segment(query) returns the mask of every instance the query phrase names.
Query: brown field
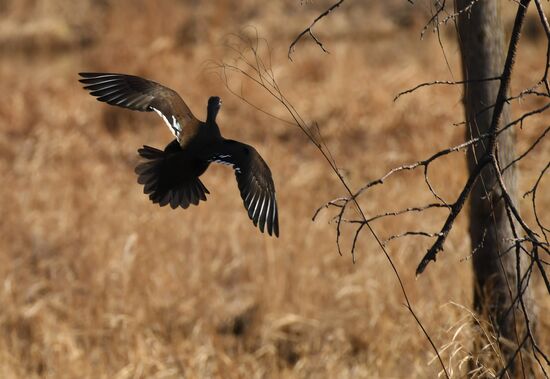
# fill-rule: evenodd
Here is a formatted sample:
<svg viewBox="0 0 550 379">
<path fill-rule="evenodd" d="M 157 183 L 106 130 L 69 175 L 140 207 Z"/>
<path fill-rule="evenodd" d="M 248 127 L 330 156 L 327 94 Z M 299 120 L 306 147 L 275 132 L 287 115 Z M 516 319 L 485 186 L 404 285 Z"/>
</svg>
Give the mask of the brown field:
<svg viewBox="0 0 550 379">
<path fill-rule="evenodd" d="M 334 224 L 329 224 L 333 211 L 324 211 L 315 223 L 310 218 L 321 204 L 345 192 L 319 153 L 296 128 L 264 115 L 229 93 L 209 62 L 233 57 L 223 42 L 233 33 L 256 31 L 271 44 L 273 68 L 281 88 L 307 121 L 318 121 L 324 139 L 354 190 L 397 165 L 425 158 L 438 150 L 463 141 L 464 126 L 452 126 L 463 119 L 460 87 L 424 88 L 393 103 L 394 95 L 423 81 L 460 79 L 459 54 L 450 23 L 441 34 L 449 68 L 434 33 L 428 32 L 422 41 L 419 34 L 430 15 L 428 3 L 349 1 L 315 29 L 330 53 L 325 54 L 308 39 L 299 44 L 291 62 L 285 57 L 290 41 L 330 2 L 266 1 L 62 1 L 2 0 L 0 8 L 0 168 L 3 177 L 0 196 L 0 378 L 437 378 L 440 368 L 429 345 L 406 308 L 395 276 L 372 236 L 365 232 L 359 240 L 356 263 L 336 252 Z M 282 235 L 278 240 L 260 233 L 247 218 L 231 169 L 212 166 L 202 178 L 212 194 L 200 207 L 174 211 L 151 204 L 138 185 L 133 170 L 138 161 L 136 151 L 143 143 L 161 148 L 173 138 L 157 115 L 131 112 L 96 102 L 77 83 L 78 71 L 107 71 L 139 74 L 170 86 L 180 93 L 198 118 L 204 119 L 207 97 L 217 94 L 225 100 L 218 121 L 225 136 L 253 144 L 270 165 L 276 183 Z M 388 245 L 414 307 L 438 347 L 453 378 L 465 377 L 472 344 L 481 331 L 470 327 L 471 285 L 470 249 L 465 214 L 460 217 L 438 261 L 416 280 L 413 271 L 431 241 L 422 237 L 403 238 Z M 361 204 L 370 215 L 433 201 L 419 172 L 401 174 L 361 198 Z M 546 43 L 535 17 L 531 13 L 518 56 L 512 90 L 514 94 L 541 79 Z M 459 152 L 436 163 L 430 170 L 434 186 L 447 200 L 455 199 L 466 177 L 465 155 Z M 372 223 L 381 239 L 408 230 L 438 231 L 446 215 L 442 210 Z M 528 190 L 550 157 L 547 140 L 520 164 L 520 193 Z M 550 347 L 550 300 L 537 277 L 533 284 L 539 312 L 539 342 L 547 353 Z M 522 152 L 549 125 L 549 115 L 531 118 L 518 132 L 518 152 Z M 264 110 L 286 117 L 279 105 L 256 86 L 245 85 L 245 94 Z M 545 221 L 549 225 L 550 183 L 547 177 L 537 199 Z M 541 102 L 513 102 L 512 115 L 517 116 Z M 508 31 L 517 3 L 504 1 L 503 6 Z M 528 221 L 533 223 L 529 198 L 518 200 Z M 345 230 L 342 239 L 348 249 L 352 230 Z M 238 90 L 240 77 L 234 75 L 232 82 Z"/>
</svg>

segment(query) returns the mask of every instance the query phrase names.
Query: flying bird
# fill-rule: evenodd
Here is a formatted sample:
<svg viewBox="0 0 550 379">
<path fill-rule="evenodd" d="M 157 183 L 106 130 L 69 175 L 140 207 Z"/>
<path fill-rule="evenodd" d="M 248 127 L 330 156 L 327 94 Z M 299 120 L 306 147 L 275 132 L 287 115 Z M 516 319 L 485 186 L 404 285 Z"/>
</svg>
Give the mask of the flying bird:
<svg viewBox="0 0 550 379">
<path fill-rule="evenodd" d="M 176 138 L 162 150 L 145 145 L 138 150 L 139 155 L 146 160 L 136 167 L 135 171 L 138 176 L 138 182 L 144 186 L 144 191 L 152 202 L 163 206 L 170 205 L 172 209 L 179 207 L 188 208 L 190 204 L 198 205 L 201 200 L 206 201 L 206 194 L 210 193 L 199 178 L 213 162 L 233 166 L 239 190 L 245 207 L 251 220 L 263 233 L 265 228 L 269 235 L 279 236 L 278 215 L 274 184 L 269 167 L 254 147 L 240 142 L 223 138 L 215 119 L 222 105 L 220 97 L 209 97 L 207 108 L 207 117 L 205 122 L 198 120 L 180 96 L 173 90 L 153 81 L 130 75 L 110 73 L 79 73 L 85 89 L 98 100 L 113 105 L 137 111 L 154 112 L 161 117 Z"/>
</svg>

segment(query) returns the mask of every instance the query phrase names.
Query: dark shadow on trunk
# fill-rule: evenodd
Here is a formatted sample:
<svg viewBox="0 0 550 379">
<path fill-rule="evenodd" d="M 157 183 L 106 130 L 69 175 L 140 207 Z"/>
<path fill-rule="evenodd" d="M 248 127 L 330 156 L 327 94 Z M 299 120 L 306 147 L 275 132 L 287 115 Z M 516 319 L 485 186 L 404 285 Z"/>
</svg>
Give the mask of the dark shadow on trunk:
<svg viewBox="0 0 550 379">
<path fill-rule="evenodd" d="M 513 247 L 513 236 L 495 173 L 488 164 L 482 172 L 481 180 L 477 181 L 470 197 L 470 232 L 472 248 L 477 250 L 473 257 L 474 283 L 474 308 L 491 326 L 497 340 L 495 347 L 500 355 L 499 360 L 495 359 L 494 349 L 481 349 L 491 341 L 481 339 L 475 342 L 476 360 L 497 373 L 512 357 L 518 344 L 525 334 L 525 330 L 520 325 L 523 318 L 517 310 L 517 304 L 509 311 L 517 291 L 516 264 L 516 251 Z M 503 74 L 505 38 L 500 15 L 500 0 L 488 0 L 478 2 L 472 7 L 470 12 L 462 12 L 458 18 L 459 35 L 464 79 L 476 79 L 494 77 Z M 467 122 L 466 139 L 476 137 L 489 131 L 492 115 L 492 109 L 482 112 L 488 106 L 495 103 L 500 83 L 499 81 L 478 81 L 465 84 L 464 103 Z M 502 168 L 514 158 L 515 130 L 511 128 L 499 135 L 497 153 Z M 525 373 L 528 377 L 533 375 L 530 366 L 530 357 L 523 357 L 519 353 L 508 371 L 511 377 Z M 517 197 L 517 173 L 514 165 L 502 177 L 513 200 Z M 471 171 L 485 151 L 485 144 L 480 144 L 468 151 L 468 163 Z M 504 105 L 499 127 L 510 122 L 508 105 Z M 456 0 L 457 11 L 470 5 L 471 0 Z M 528 291 L 523 296 L 529 305 L 529 296 Z"/>
</svg>

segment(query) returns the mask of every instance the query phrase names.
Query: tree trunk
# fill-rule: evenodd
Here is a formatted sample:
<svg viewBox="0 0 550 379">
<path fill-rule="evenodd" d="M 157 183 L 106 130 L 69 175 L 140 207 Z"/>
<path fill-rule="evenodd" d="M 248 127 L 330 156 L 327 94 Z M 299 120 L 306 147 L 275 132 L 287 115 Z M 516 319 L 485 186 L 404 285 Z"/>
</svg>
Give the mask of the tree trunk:
<svg viewBox="0 0 550 379">
<path fill-rule="evenodd" d="M 517 292 L 516 263 L 516 253 L 513 247 L 513 236 L 494 171 L 487 165 L 470 195 L 470 232 L 472 248 L 475 252 L 472 259 L 474 274 L 474 308 L 484 321 L 489 321 L 498 341 L 497 345 L 501 358 L 497 359 L 493 349 L 485 349 L 482 357 L 481 350 L 489 341 L 476 341 L 477 359 L 496 373 L 504 367 L 517 349 L 518 340 L 524 336 L 524 330 L 515 322 L 523 319 L 519 312 L 509 311 L 513 298 Z M 477 2 L 472 6 L 470 11 L 461 12 L 458 19 L 459 39 L 462 59 L 463 77 L 467 80 L 496 77 L 502 74 L 504 63 L 504 32 L 501 21 L 499 0 L 486 0 Z M 465 83 L 464 102 L 467 124 L 466 138 L 469 139 L 488 132 L 491 123 L 492 109 L 483 111 L 486 107 L 495 103 L 500 82 L 499 80 Z M 513 128 L 499 136 L 497 141 L 499 162 L 502 168 L 513 159 L 515 138 Z M 513 201 L 517 196 L 516 173 L 514 165 L 505 172 L 503 179 Z M 529 377 L 531 370 L 520 365 L 529 361 L 518 356 L 507 372 L 513 377 L 525 371 Z M 476 159 L 482 156 L 485 148 L 482 143 L 468 152 L 468 162 L 470 170 L 475 166 Z M 500 127 L 510 122 L 510 117 L 507 104 L 504 106 Z M 470 0 L 456 0 L 456 9 L 461 10 L 472 4 Z"/>
</svg>

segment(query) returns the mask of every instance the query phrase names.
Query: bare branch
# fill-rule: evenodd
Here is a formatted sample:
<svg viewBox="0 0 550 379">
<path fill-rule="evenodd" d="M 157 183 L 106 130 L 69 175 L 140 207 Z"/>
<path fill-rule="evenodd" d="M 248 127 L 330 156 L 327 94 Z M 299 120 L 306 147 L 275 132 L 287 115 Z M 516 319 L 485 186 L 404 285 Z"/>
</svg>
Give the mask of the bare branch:
<svg viewBox="0 0 550 379">
<path fill-rule="evenodd" d="M 417 276 L 422 273 L 430 261 L 435 261 L 437 253 L 443 249 L 443 245 L 456 219 L 460 213 L 470 193 L 472 188 L 480 174 L 482 170 L 490 161 L 489 157 L 484 156 L 478 163 L 470 175 L 467 182 L 455 203 L 451 206 L 451 211 L 441 231 L 439 236 L 433 246 L 428 251 L 423 258 L 417 268 L 416 273 Z"/>
<path fill-rule="evenodd" d="M 446 0 L 444 0 L 439 4 L 439 1 L 435 1 L 437 7 L 438 4 L 439 6 L 436 10 L 436 11 L 431 17 L 425 25 L 422 30 L 420 34 L 421 39 L 422 39 L 430 24 L 434 23 L 436 30 L 437 28 L 438 22 L 438 18 L 441 12 L 443 12 L 445 8 Z"/>
<path fill-rule="evenodd" d="M 431 233 L 423 231 L 407 231 L 402 233 L 394 235 L 393 235 L 384 240 L 383 243 L 385 245 L 391 241 L 397 239 L 408 236 L 420 236 L 432 238 L 439 237 L 441 233 Z"/>
<path fill-rule="evenodd" d="M 463 150 L 489 136 L 488 134 L 478 137 L 474 138 L 470 140 L 455 146 L 439 151 L 426 159 L 412 163 L 396 167 L 387 172 L 386 174 L 379 178 L 368 183 L 359 189 L 354 195 L 356 197 L 358 196 L 371 187 L 382 184 L 391 176 L 396 173 L 402 171 L 406 171 L 413 170 L 419 167 L 425 167 L 438 158 L 457 151 Z"/>
<path fill-rule="evenodd" d="M 340 0 L 335 3 L 322 13 L 310 24 L 308 28 L 304 29 L 292 42 L 289 47 L 288 52 L 288 60 L 292 61 L 291 55 L 295 48 L 295 46 L 298 42 L 304 35 L 309 34 L 312 38 L 325 53 L 329 53 L 324 47 L 322 43 L 316 38 L 312 32 L 312 29 L 315 24 L 323 18 L 327 16 L 334 10 L 340 6 L 345 0 Z"/>
<path fill-rule="evenodd" d="M 482 82 L 487 81 L 500 80 L 500 76 L 495 77 L 486 78 L 478 79 L 474 79 L 455 81 L 443 81 L 437 80 L 428 82 L 424 82 L 404 91 L 400 92 L 394 97 L 393 102 L 397 101 L 401 96 L 412 93 L 413 92 L 420 88 L 428 86 L 441 85 L 458 85 L 467 83 Z"/>
<path fill-rule="evenodd" d="M 433 203 L 418 207 L 411 207 L 403 209 L 398 211 L 388 212 L 374 216 L 366 220 L 369 222 L 382 218 L 390 216 L 396 216 L 412 212 L 422 212 L 428 209 L 435 208 L 449 208 L 451 207 L 447 204 Z"/>
<path fill-rule="evenodd" d="M 514 217 L 524 230 L 527 234 L 530 240 L 536 242 L 537 240 L 536 234 L 531 229 L 521 217 L 517 208 L 513 202 L 506 188 L 499 169 L 498 162 L 493 154 L 491 160 L 493 167 L 497 173 L 498 182 L 502 190 L 502 194 L 507 206 L 507 211 L 509 210 L 514 216 Z M 538 256 L 537 246 L 535 243 L 533 251 L 535 256 L 535 261 L 544 280 L 547 288 L 548 293 L 550 294 L 550 281 Z"/>
<path fill-rule="evenodd" d="M 543 83 L 543 79 L 533 86 L 533 87 L 522 90 L 519 94 L 506 98 L 506 102 L 509 103 L 514 100 L 522 99 L 528 95 L 534 95 L 540 97 L 550 97 L 550 95 L 536 90 Z M 474 117 L 478 117 L 485 112 L 490 110 L 494 108 L 495 104 L 494 103 L 478 111 Z M 463 121 L 461 122 L 453 123 L 453 126 L 465 125 L 468 121 Z M 543 109 L 542 108 L 541 112 L 547 108 Z M 539 113 L 538 111 L 534 113 Z"/>
<path fill-rule="evenodd" d="M 526 334 L 522 339 L 518 346 L 506 364 L 500 371 L 497 376 L 498 378 L 502 378 L 506 375 L 509 375 L 508 369 L 509 369 L 515 360 L 516 357 L 520 351 L 521 351 L 528 340 L 528 334 Z"/>
<path fill-rule="evenodd" d="M 417 267 L 416 274 L 418 275 L 423 272 L 425 268 L 430 261 L 435 261 L 437 253 L 443 249 L 443 245 L 450 230 L 456 218 L 460 212 L 470 192 L 472 187 L 484 166 L 492 160 L 495 153 L 498 127 L 503 109 L 507 98 L 506 94 L 508 90 L 509 85 L 522 25 L 530 0 L 521 0 L 516 16 L 510 41 L 507 55 L 494 108 L 490 127 L 487 147 L 485 153 L 479 160 L 476 166 L 473 170 L 458 199 L 453 205 L 452 209 L 441 231 L 441 235 L 434 244 L 428 251 Z"/>
<path fill-rule="evenodd" d="M 539 217 L 536 205 L 536 195 L 538 187 L 542 179 L 546 172 L 550 167 L 550 163 L 549 161 L 543 170 L 542 170 L 533 187 L 522 196 L 525 197 L 531 194 L 532 207 L 536 222 L 545 238 L 546 244 L 549 244 L 548 237 L 546 233 L 550 231 L 550 229 L 546 228 L 542 223 Z"/>
<path fill-rule="evenodd" d="M 519 213 L 512 201 L 511 197 L 506 188 L 502 175 L 497 156 L 498 154 L 492 155 L 492 166 L 496 174 L 497 180 L 501 188 L 506 204 L 505 208 L 511 230 L 515 240 L 514 246 L 516 250 L 516 272 L 517 294 L 516 299 L 511 302 L 510 310 L 519 300 L 525 322 L 525 326 L 527 330 L 527 335 L 535 351 L 534 356 L 543 372 L 547 374 L 537 356 L 536 352 L 538 352 L 549 362 L 545 354 L 541 351 L 536 342 L 533 334 L 531 330 L 529 315 L 525 305 L 523 295 L 527 288 L 533 264 L 535 261 L 540 268 L 540 261 L 538 258 L 536 245 L 534 245 L 534 257 L 531 257 L 531 262 L 529 267 L 522 278 L 521 270 L 520 251 L 522 248 L 520 240 L 518 237 L 515 224 L 511 214 L 518 218 Z M 528 231 L 528 242 L 536 241 L 534 234 Z M 524 366 L 521 350 L 519 353 L 522 364 L 522 371 Z M 519 220 L 517 221 L 525 228 L 524 223 Z M 510 298 L 513 298 L 511 290 L 510 291 Z M 523 283 L 525 278 L 527 278 L 525 285 Z M 546 277 L 544 271 L 542 276 Z M 516 338 L 518 338 L 516 329 Z"/>
<path fill-rule="evenodd" d="M 393 211 L 380 214 L 371 217 L 366 220 L 366 222 L 370 223 L 373 221 L 387 217 L 396 216 L 402 215 L 406 213 L 417 212 L 422 212 L 429 209 L 438 208 L 450 208 L 450 205 L 446 204 L 436 203 L 432 203 L 424 206 L 416 207 L 411 207 L 402 209 L 397 211 Z M 329 207 L 329 206 L 333 206 L 341 209 L 345 206 L 345 202 L 349 202 L 351 198 L 341 198 L 327 203 L 318 209 L 315 213 L 313 220 L 314 222 L 320 211 Z M 354 224 L 364 224 L 365 220 L 339 218 L 338 214 L 331 219 L 331 222 L 340 222 Z M 343 204 L 338 204 L 337 201 L 343 201 Z"/>
<path fill-rule="evenodd" d="M 445 24 L 450 20 L 454 20 L 463 13 L 468 12 L 472 9 L 476 2 L 481 1 L 479 0 L 471 0 L 471 2 L 462 9 L 459 10 L 451 14 L 450 14 L 441 21 L 438 24 L 438 26 Z"/>
<path fill-rule="evenodd" d="M 530 260 L 529 271 L 523 274 L 516 273 L 518 289 L 516 296 L 512 290 L 514 285 L 507 284 L 509 295 L 516 298 L 512 304 L 520 304 L 527 324 L 529 319 L 522 297 L 529 283 L 532 267 L 537 266 L 550 293 L 550 282 L 545 271 L 546 262 L 538 257 L 539 251 L 550 254 L 547 235 L 548 229 L 543 225 L 537 213 L 535 200 L 537 189 L 550 164 L 544 169 L 530 192 L 535 218 L 546 242 L 532 230 L 519 213 L 504 185 L 502 173 L 527 156 L 548 136 L 549 127 L 522 153 L 500 171 L 497 158 L 498 148 L 497 138 L 500 134 L 515 126 L 522 127 L 525 120 L 550 108 L 550 102 L 522 115 L 504 126 L 500 126 L 503 110 L 506 103 L 530 95 L 550 98 L 550 92 L 547 79 L 550 59 L 550 27 L 540 7 L 540 0 L 535 0 L 549 42 L 547 52 L 546 68 L 543 77 L 538 83 L 514 96 L 507 96 L 521 27 L 529 0 L 520 0 L 502 74 L 493 77 L 455 81 L 437 81 L 421 83 L 396 95 L 394 101 L 405 95 L 427 86 L 463 84 L 499 80 L 499 88 L 495 103 L 484 108 L 479 113 L 492 110 L 491 123 L 488 132 L 461 144 L 437 152 L 426 159 L 393 168 L 381 177 L 368 183 L 356 191 L 352 191 L 351 186 L 341 172 L 316 123 L 306 123 L 278 86 L 269 61 L 262 60 L 258 50 L 258 44 L 252 43 L 249 51 L 234 49 L 240 55 L 237 64 L 221 64 L 224 71 L 233 71 L 263 88 L 285 108 L 291 119 L 283 122 L 298 126 L 321 153 L 347 192 L 345 196 L 334 199 L 319 207 L 311 218 L 315 221 L 323 209 L 334 208 L 337 214 L 328 221 L 336 224 L 336 244 L 339 254 L 344 253 L 341 244 L 342 224 L 349 224 L 353 231 L 350 253 L 354 262 L 360 234 L 367 228 L 374 238 L 388 261 L 401 288 L 408 310 L 415 319 L 437 356 L 445 374 L 449 376 L 438 350 L 413 309 L 398 271 L 385 247 L 392 240 L 409 236 L 421 236 L 436 239 L 417 267 L 416 274 L 422 273 L 430 261 L 435 261 L 439 251 L 443 250 L 445 242 L 465 204 L 477 180 L 488 165 L 498 171 L 499 181 L 490 185 L 502 187 L 502 196 L 495 200 L 503 203 L 511 224 L 518 222 L 513 228 L 512 246 L 501 255 L 515 251 L 518 261 L 520 255 Z M 374 186 L 384 184 L 387 179 L 399 172 L 413 170 L 423 166 L 425 184 L 437 201 L 429 204 L 376 214 L 367 218 L 357 198 Z M 472 172 L 454 203 L 448 204 L 435 190 L 430 182 L 428 175 L 430 164 L 437 159 L 454 152 L 465 150 L 474 146 L 482 151 Z M 392 235 L 382 242 L 369 224 L 382 218 L 399 216 L 411 212 L 422 212 L 433 208 L 448 208 L 447 219 L 438 233 L 431 233 L 425 230 L 409 231 Z M 313 34 L 313 27 L 321 20 L 342 4 L 341 0 L 336 2 L 312 22 L 308 28 L 301 32 L 289 46 L 288 55 L 289 61 L 298 42 L 307 34 L 312 38 L 322 51 L 329 53 L 321 41 Z M 462 9 L 441 19 L 441 14 L 446 14 L 445 1 L 435 0 L 436 11 L 422 32 L 431 24 L 438 26 L 472 9 L 479 0 L 472 0 Z M 528 325 L 528 333 L 521 342 L 518 332 L 514 341 L 520 346 L 514 354 L 522 357 L 521 348 L 530 341 L 538 361 L 537 353 L 547 359 L 537 346 Z M 225 82 L 231 92 L 256 108 L 243 92 L 232 90 L 226 77 Z M 478 247 L 474 248 L 471 255 L 483 244 L 483 237 Z M 528 235 L 520 239 L 517 231 Z M 249 52 L 253 53 L 250 60 L 245 55 Z M 503 362 L 502 366 L 507 367 L 509 361 Z M 541 86 L 546 86 L 546 91 Z"/>
<path fill-rule="evenodd" d="M 341 202 L 344 203 L 349 199 L 347 198 L 342 198 L 344 197 L 340 198 L 334 199 L 328 202 L 317 209 L 312 217 L 312 221 L 315 221 L 321 210 L 329 208 L 331 206 L 342 208 L 344 204 L 340 204 Z"/>
<path fill-rule="evenodd" d="M 299 113 L 283 93 L 277 84 L 270 66 L 265 64 L 260 56 L 257 48 L 251 47 L 247 49 L 232 49 L 238 56 L 237 60 L 246 65 L 244 69 L 235 64 L 222 63 L 218 64 L 221 70 L 229 69 L 243 76 L 265 90 L 285 108 L 297 127 L 301 130 L 320 152 L 349 195 L 344 201 L 339 213 L 338 219 L 342 220 L 347 204 L 352 203 L 363 222 L 356 231 L 351 250 L 351 255 L 355 260 L 355 250 L 360 232 L 366 226 L 372 236 L 373 236 L 388 262 L 399 285 L 409 313 L 413 317 L 435 353 L 446 377 L 450 377 L 438 350 L 429 334 L 413 309 L 403 282 L 395 264 L 380 239 L 370 225 L 364 212 L 358 203 L 347 181 L 341 173 L 330 151 L 324 142 L 315 123 L 309 128 Z M 338 220 L 336 230 L 336 242 L 339 254 L 342 254 L 340 247 L 341 226 L 342 222 Z M 248 60 L 245 54 L 248 50 L 253 56 L 253 60 Z M 335 200 L 330 206 L 339 207 L 339 202 Z M 226 76 L 225 84 L 229 87 L 229 81 Z M 341 0 L 338 5 L 344 1 Z"/>
<path fill-rule="evenodd" d="M 524 114 L 515 120 L 514 120 L 501 129 L 502 130 L 511 126 L 515 125 L 519 123 L 521 128 L 522 127 L 524 120 L 532 116 L 543 112 L 550 108 L 550 103 L 548 103 L 543 106 L 539 108 L 529 112 L 524 113 Z"/>
<path fill-rule="evenodd" d="M 549 23 L 540 3 L 540 0 L 535 0 L 535 4 L 540 18 L 541 19 L 541 23 L 545 31 L 547 39 L 546 64 L 544 73 L 541 81 L 545 84 L 546 90 L 550 96 L 550 85 L 548 79 L 548 74 L 550 67 L 550 27 Z"/>
<path fill-rule="evenodd" d="M 496 132 L 500 121 L 501 116 L 506 100 L 516 53 L 522 27 L 525 16 L 530 0 L 521 0 L 515 19 L 507 55 L 504 66 L 503 73 L 501 77 L 500 85 L 496 100 L 491 123 L 489 130 L 490 135 L 487 150 L 488 153 L 493 153 L 496 145 L 496 140 L 497 136 Z"/>
<path fill-rule="evenodd" d="M 486 235 L 487 235 L 487 229 L 486 227 L 483 231 L 483 233 L 481 239 L 479 243 L 472 251 L 469 255 L 465 257 L 460 260 L 461 262 L 469 260 L 470 258 L 474 256 L 476 252 L 482 248 L 484 244 Z"/>
<path fill-rule="evenodd" d="M 550 126 L 548 126 L 545 130 L 534 142 L 529 148 L 525 150 L 525 152 L 520 155 L 513 160 L 505 166 L 502 170 L 502 172 L 504 172 L 510 167 L 522 159 L 530 153 L 537 145 L 546 135 L 550 130 Z"/>
</svg>

